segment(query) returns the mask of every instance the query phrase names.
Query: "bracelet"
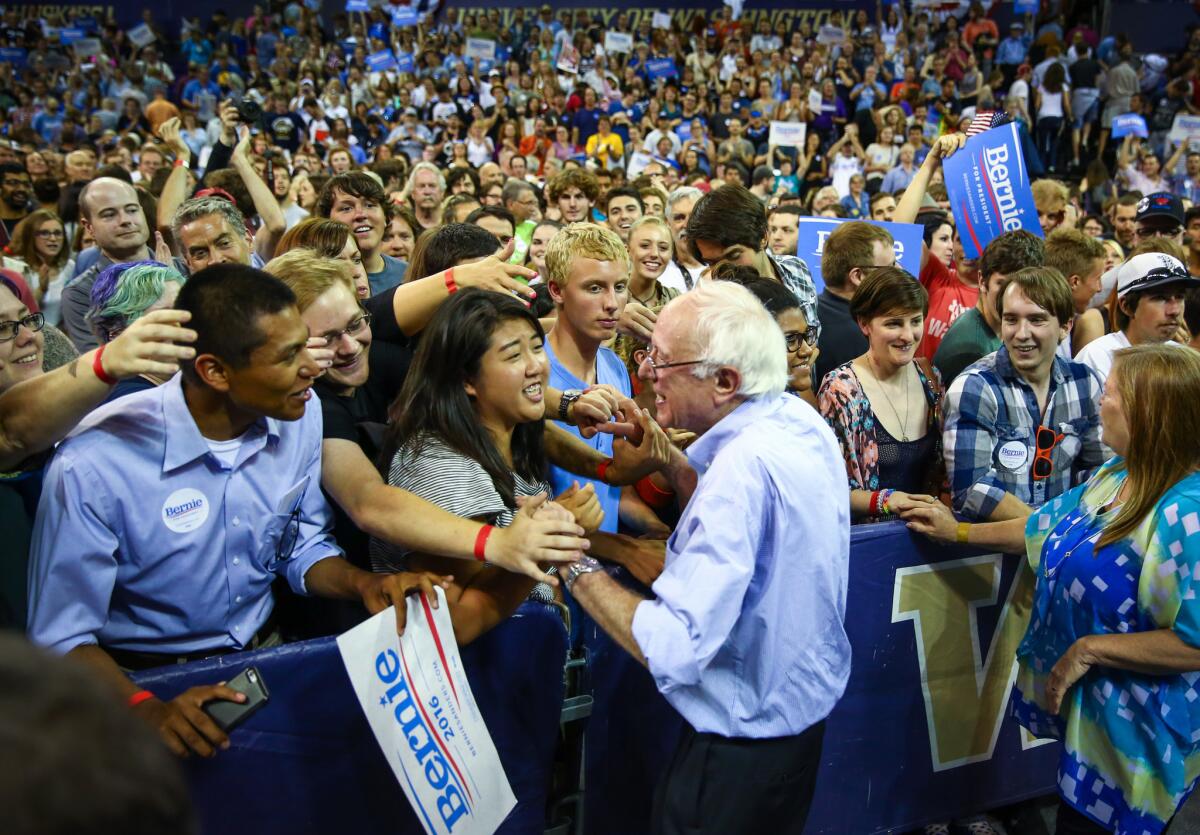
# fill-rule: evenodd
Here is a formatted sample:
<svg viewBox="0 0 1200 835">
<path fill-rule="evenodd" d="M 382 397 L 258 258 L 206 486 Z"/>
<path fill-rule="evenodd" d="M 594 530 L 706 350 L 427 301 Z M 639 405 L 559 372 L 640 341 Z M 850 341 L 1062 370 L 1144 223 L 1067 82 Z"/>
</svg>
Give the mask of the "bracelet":
<svg viewBox="0 0 1200 835">
<path fill-rule="evenodd" d="M 894 490 L 888 489 L 880 490 L 880 497 L 879 508 L 882 515 L 885 516 L 892 515 L 892 512 L 889 506 L 889 502 Z"/>
<path fill-rule="evenodd" d="M 454 269 L 450 268 L 446 272 L 444 280 L 448 293 L 448 294 L 452 295 L 458 291 L 458 287 L 453 278 Z"/>
<path fill-rule="evenodd" d="M 879 516 L 879 501 L 880 491 L 873 491 L 870 496 L 869 509 L 869 516 Z"/>
<path fill-rule="evenodd" d="M 597 479 L 602 482 L 607 484 L 606 474 L 610 466 L 614 463 L 614 459 L 608 458 L 597 466 Z"/>
<path fill-rule="evenodd" d="M 156 697 L 151 691 L 142 689 L 129 696 L 127 700 L 127 707 L 133 708 L 142 703 Z"/>
<path fill-rule="evenodd" d="M 190 169 L 190 161 L 183 157 L 177 157 L 173 164 L 174 168 L 182 167 Z"/>
<path fill-rule="evenodd" d="M 643 501 L 653 509 L 657 510 L 667 507 L 676 496 L 672 490 L 664 490 L 655 484 L 651 476 L 646 476 L 639 480 L 635 485 L 636 492 Z"/>
<path fill-rule="evenodd" d="M 114 385 L 119 381 L 107 373 L 104 368 L 102 362 L 102 357 L 107 345 L 107 343 L 98 348 L 94 356 L 92 367 L 97 378 L 106 385 Z"/>
<path fill-rule="evenodd" d="M 476 538 L 474 546 L 474 556 L 476 560 L 485 561 L 485 551 L 487 542 L 495 527 L 489 524 L 485 524 L 479 531 Z"/>
<path fill-rule="evenodd" d="M 957 526 L 956 542 L 962 544 L 967 544 L 969 541 L 969 531 L 971 527 L 971 523 L 959 522 Z"/>
</svg>

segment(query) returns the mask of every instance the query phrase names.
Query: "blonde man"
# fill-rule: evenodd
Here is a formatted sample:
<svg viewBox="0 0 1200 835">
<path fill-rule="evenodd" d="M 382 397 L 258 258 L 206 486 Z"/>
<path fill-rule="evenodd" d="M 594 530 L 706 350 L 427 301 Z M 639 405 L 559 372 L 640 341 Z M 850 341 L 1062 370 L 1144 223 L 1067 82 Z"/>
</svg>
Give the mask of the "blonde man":
<svg viewBox="0 0 1200 835">
<path fill-rule="evenodd" d="M 593 223 L 574 223 L 563 228 L 551 241 L 546 251 L 547 285 L 558 316 L 546 338 L 545 350 L 551 366 L 549 387 L 563 391 L 559 412 L 547 414 L 565 430 L 574 434 L 607 457 L 612 457 L 613 436 L 603 433 L 585 439 L 574 425 L 567 421 L 567 409 L 589 386 L 610 385 L 628 399 L 632 394 L 629 374 L 618 354 L 603 345 L 616 335 L 616 327 L 628 300 L 631 260 L 625 244 L 615 232 Z M 552 466 L 550 479 L 556 495 L 579 481 L 585 490 L 590 483 L 600 500 L 605 515 L 600 531 L 617 533 L 618 519 L 641 530 L 661 529 L 661 523 L 632 490 L 623 498 L 621 489 L 599 480 L 583 480 L 558 466 Z"/>
<path fill-rule="evenodd" d="M 1065 220 L 1069 193 L 1066 187 L 1058 181 L 1046 179 L 1035 180 L 1031 185 L 1031 189 L 1043 233 L 1048 236 L 1051 232 L 1063 225 Z"/>
<path fill-rule="evenodd" d="M 1105 335 L 1103 313 L 1097 309 L 1089 309 L 1092 298 L 1101 290 L 1101 278 L 1105 264 L 1105 248 L 1101 242 L 1077 229 L 1060 227 L 1046 238 L 1044 266 L 1056 269 L 1065 277 L 1071 290 L 1075 311 L 1070 337 L 1060 342 L 1058 353 L 1065 359 L 1071 359 L 1091 342 Z"/>
</svg>

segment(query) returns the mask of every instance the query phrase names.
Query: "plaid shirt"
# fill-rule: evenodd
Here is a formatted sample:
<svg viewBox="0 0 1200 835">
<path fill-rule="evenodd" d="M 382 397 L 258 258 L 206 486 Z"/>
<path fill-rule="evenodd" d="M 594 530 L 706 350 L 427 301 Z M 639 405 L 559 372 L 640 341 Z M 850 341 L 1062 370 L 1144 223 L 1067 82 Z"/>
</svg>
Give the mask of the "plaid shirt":
<svg viewBox="0 0 1200 835">
<path fill-rule="evenodd" d="M 782 283 L 797 298 L 809 327 L 820 327 L 817 304 L 817 294 L 810 270 L 805 261 L 797 256 L 778 256 L 768 252 L 767 256 L 779 275 Z"/>
<path fill-rule="evenodd" d="M 1047 400 L 1046 421 L 1041 420 L 1035 391 L 1013 367 L 1005 345 L 971 365 L 955 379 L 945 399 L 944 450 L 955 510 L 971 521 L 987 520 L 1007 492 L 1034 508 L 1062 494 L 1085 479 L 1089 471 L 1102 464 L 1107 455 L 1101 443 L 1098 404 L 1102 386 L 1089 368 L 1055 356 Z M 1048 479 L 1032 479 L 1032 465 L 1036 452 L 1036 427 L 1046 425 L 1064 436 L 1052 451 L 1053 471 Z"/>
</svg>

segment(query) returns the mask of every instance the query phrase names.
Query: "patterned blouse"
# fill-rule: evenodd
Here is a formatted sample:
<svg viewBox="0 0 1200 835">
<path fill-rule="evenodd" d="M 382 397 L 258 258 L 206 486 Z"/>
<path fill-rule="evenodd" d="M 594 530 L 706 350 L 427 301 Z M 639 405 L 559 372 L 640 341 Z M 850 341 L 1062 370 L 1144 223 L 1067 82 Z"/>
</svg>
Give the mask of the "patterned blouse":
<svg viewBox="0 0 1200 835">
<path fill-rule="evenodd" d="M 1127 633 L 1171 628 L 1190 647 L 1200 647 L 1200 474 L 1191 474 L 1170 488 L 1131 537 L 1094 549 L 1105 523 L 1119 511 L 1102 509 L 1115 498 L 1126 477 L 1122 458 L 1116 457 L 1099 469 L 1089 481 L 1048 502 L 1030 517 L 1026 527 L 1027 559 L 1037 578 L 1030 624 L 1017 653 L 1019 668 L 1010 711 L 1032 734 L 1064 741 L 1057 778 L 1062 799 L 1080 813 L 1120 835 L 1157 835 L 1187 797 L 1200 770 L 1200 672 L 1157 675 L 1094 665 L 1067 693 L 1058 716 L 1046 712 L 1045 684 L 1054 664 L 1083 635 Z"/>
<path fill-rule="evenodd" d="M 841 446 L 846 466 L 850 489 L 877 490 L 889 486 L 879 484 L 879 441 L 877 420 L 870 402 L 853 367 L 853 361 L 838 367 L 826 375 L 818 393 L 819 411 L 833 430 Z M 926 430 L 938 436 L 934 461 L 941 462 L 941 406 L 943 391 L 939 374 L 930 367 L 928 375 L 917 362 L 917 372 L 928 403 Z M 935 495 L 941 492 L 942 466 L 936 464 L 929 470 L 928 491 Z"/>
</svg>

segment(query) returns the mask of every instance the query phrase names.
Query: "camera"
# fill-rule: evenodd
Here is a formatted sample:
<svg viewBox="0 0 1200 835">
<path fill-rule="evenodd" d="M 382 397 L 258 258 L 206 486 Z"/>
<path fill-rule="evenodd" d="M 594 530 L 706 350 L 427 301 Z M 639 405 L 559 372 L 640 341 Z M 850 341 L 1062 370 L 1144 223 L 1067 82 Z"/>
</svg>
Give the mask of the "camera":
<svg viewBox="0 0 1200 835">
<path fill-rule="evenodd" d="M 248 124 L 258 122 L 262 116 L 262 108 L 260 104 L 252 98 L 245 96 L 241 96 L 233 99 L 233 104 L 237 111 L 239 121 Z"/>
</svg>

